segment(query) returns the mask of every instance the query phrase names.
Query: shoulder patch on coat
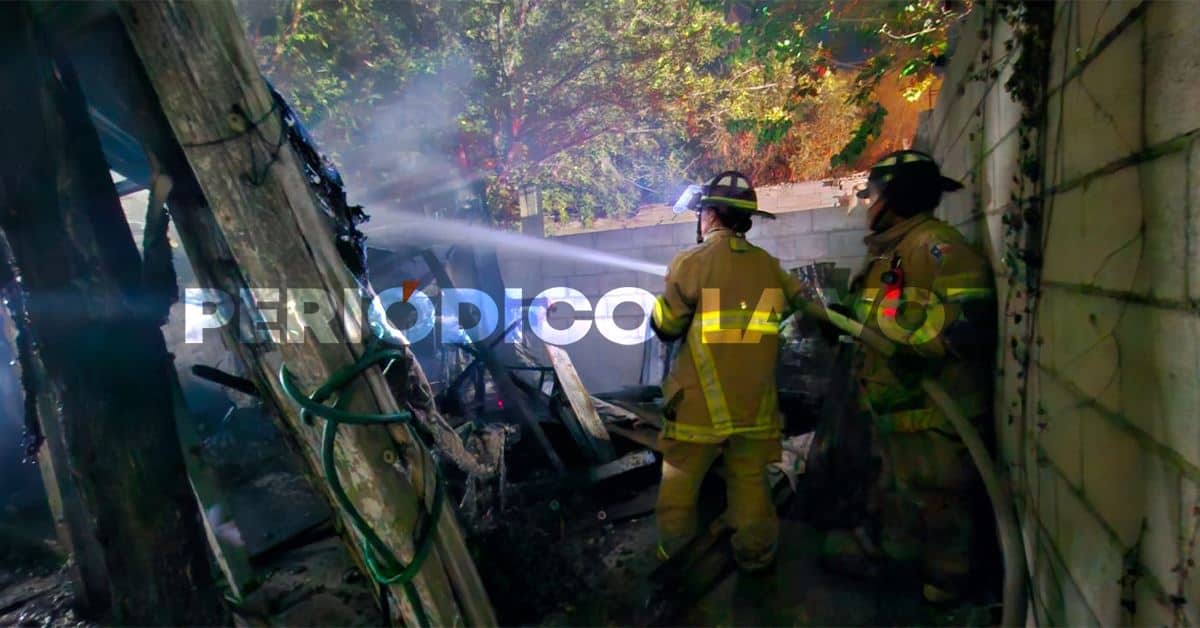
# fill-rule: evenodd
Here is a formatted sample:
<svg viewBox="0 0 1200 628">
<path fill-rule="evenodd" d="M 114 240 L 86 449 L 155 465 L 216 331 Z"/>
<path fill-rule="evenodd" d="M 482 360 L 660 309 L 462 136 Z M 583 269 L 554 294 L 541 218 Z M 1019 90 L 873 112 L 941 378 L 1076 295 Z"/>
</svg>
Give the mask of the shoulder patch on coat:
<svg viewBox="0 0 1200 628">
<path fill-rule="evenodd" d="M 935 242 L 929 246 L 929 252 L 937 264 L 941 264 L 944 258 L 952 249 L 952 245 L 942 242 Z"/>
</svg>

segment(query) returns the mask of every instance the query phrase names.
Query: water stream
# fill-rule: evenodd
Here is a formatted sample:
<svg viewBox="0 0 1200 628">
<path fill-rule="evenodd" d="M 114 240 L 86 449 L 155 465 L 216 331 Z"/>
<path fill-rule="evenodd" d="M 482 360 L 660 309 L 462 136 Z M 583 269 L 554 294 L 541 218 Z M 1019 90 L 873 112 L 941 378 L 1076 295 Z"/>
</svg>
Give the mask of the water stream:
<svg viewBox="0 0 1200 628">
<path fill-rule="evenodd" d="M 590 262 L 601 265 L 635 271 L 661 277 L 666 275 L 666 266 L 628 257 L 567 244 L 550 239 L 534 237 L 518 233 L 502 231 L 466 222 L 446 219 L 437 219 L 412 215 L 404 215 L 382 224 L 368 224 L 364 230 L 373 246 L 384 248 L 391 246 L 411 246 L 435 242 L 476 246 L 485 245 L 500 250 L 516 251 L 540 257 Z"/>
</svg>

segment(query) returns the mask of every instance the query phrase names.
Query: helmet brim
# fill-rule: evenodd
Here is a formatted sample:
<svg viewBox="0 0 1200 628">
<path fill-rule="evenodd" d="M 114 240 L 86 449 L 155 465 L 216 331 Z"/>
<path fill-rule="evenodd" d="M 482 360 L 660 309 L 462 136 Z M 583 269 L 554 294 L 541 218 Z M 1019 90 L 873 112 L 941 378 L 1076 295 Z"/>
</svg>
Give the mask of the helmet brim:
<svg viewBox="0 0 1200 628">
<path fill-rule="evenodd" d="M 942 191 L 947 192 L 952 192 L 960 190 L 964 187 L 962 183 L 956 180 L 943 176 L 939 176 L 939 181 Z M 868 199 L 870 195 L 869 186 L 856 192 L 856 196 L 861 199 Z"/>
</svg>

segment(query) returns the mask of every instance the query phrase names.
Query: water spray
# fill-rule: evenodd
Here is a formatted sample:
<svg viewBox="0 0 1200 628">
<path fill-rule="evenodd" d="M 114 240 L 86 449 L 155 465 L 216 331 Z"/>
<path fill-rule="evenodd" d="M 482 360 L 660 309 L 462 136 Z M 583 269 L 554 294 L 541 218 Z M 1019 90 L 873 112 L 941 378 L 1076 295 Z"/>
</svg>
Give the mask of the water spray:
<svg viewBox="0 0 1200 628">
<path fill-rule="evenodd" d="M 411 246 L 413 241 L 471 245 L 487 245 L 499 250 L 519 251 L 542 257 L 589 262 L 604 266 L 629 270 L 661 277 L 666 277 L 667 266 L 636 259 L 522 234 L 497 230 L 462 221 L 406 215 L 393 221 L 365 230 L 373 242 L 384 248 L 391 246 Z"/>
</svg>

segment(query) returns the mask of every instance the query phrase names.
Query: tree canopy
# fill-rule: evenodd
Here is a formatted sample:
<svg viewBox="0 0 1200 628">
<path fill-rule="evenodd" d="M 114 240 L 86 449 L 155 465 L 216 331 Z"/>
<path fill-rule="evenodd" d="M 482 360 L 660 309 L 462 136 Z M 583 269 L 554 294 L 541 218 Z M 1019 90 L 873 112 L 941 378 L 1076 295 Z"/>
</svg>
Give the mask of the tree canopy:
<svg viewBox="0 0 1200 628">
<path fill-rule="evenodd" d="M 820 178 L 858 167 L 868 154 L 897 147 L 895 138 L 879 139 L 887 117 L 914 116 L 922 104 L 911 104 L 937 85 L 936 69 L 945 53 L 947 29 L 970 5 L 939 0 L 555 0 L 345 0 L 242 0 L 239 6 L 264 73 L 289 99 L 345 169 L 352 184 L 372 189 L 372 198 L 416 202 L 427 196 L 466 187 L 480 191 L 495 220 L 516 218 L 520 190 L 534 185 L 542 191 L 543 210 L 563 218 L 626 214 L 645 202 L 670 202 L 684 185 L 730 167 L 745 170 L 757 184 Z M 878 96 L 884 89 L 902 93 L 901 106 L 881 107 Z"/>
</svg>

